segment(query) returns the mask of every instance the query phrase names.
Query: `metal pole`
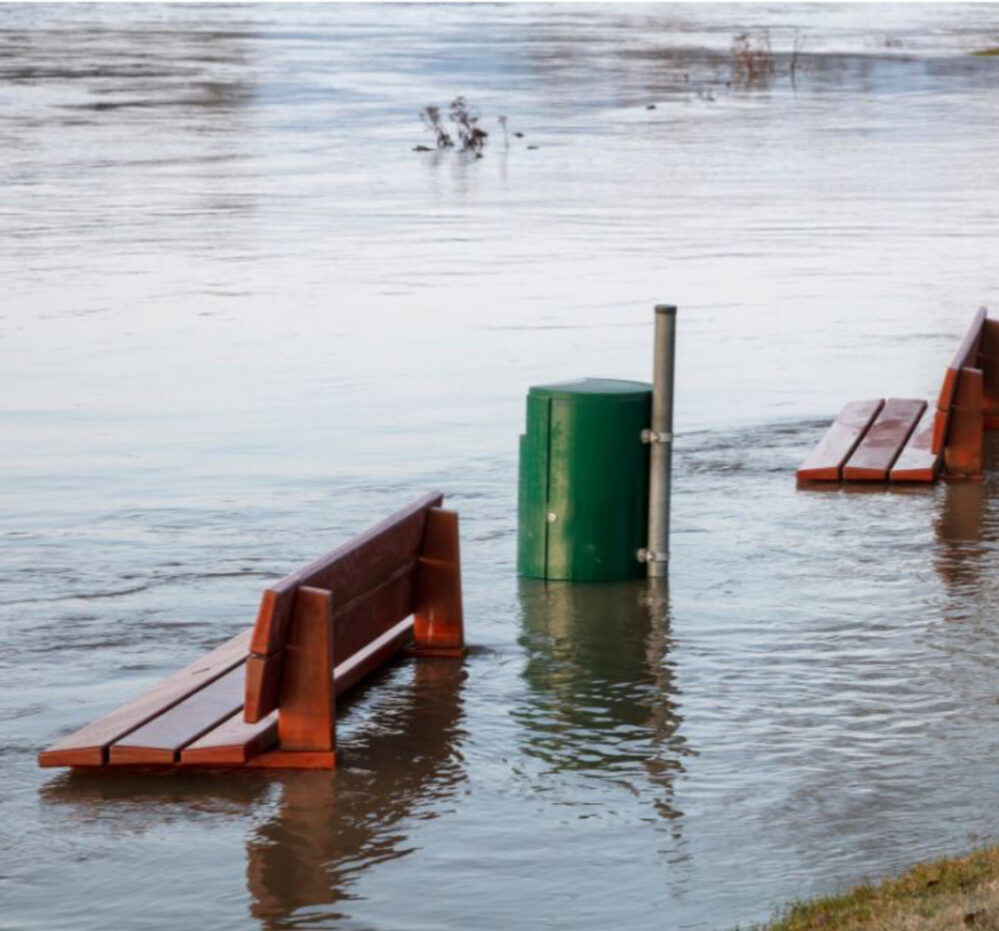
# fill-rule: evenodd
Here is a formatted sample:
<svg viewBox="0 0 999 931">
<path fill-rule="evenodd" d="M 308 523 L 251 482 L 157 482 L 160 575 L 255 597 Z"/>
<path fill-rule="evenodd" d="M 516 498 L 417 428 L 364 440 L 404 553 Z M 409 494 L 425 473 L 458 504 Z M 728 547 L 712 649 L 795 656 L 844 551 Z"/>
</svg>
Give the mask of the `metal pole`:
<svg viewBox="0 0 999 931">
<path fill-rule="evenodd" d="M 652 578 L 665 578 L 668 574 L 670 518 L 671 469 L 673 438 L 673 407 L 676 318 L 677 308 L 672 305 L 655 305 L 652 414 L 651 429 L 647 432 L 650 449 L 649 527 L 648 547 L 645 554 L 648 576 Z"/>
</svg>

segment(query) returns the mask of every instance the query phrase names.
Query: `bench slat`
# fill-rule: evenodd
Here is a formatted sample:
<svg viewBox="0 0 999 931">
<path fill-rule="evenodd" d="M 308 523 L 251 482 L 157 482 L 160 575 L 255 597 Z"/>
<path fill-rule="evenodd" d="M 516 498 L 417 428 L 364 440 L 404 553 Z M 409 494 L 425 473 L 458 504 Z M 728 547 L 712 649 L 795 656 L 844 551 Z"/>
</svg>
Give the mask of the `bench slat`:
<svg viewBox="0 0 999 931">
<path fill-rule="evenodd" d="M 242 663 L 246 656 L 252 631 L 247 629 L 131 701 L 70 735 L 39 754 L 38 761 L 40 766 L 99 766 L 107 761 L 109 745 L 152 719 Z"/>
<path fill-rule="evenodd" d="M 892 466 L 927 406 L 925 401 L 914 399 L 892 399 L 887 401 L 843 468 L 843 480 L 848 481 L 886 481 Z"/>
<path fill-rule="evenodd" d="M 194 765 L 218 764 L 223 765 L 239 765 L 272 747 L 277 741 L 278 731 L 276 710 L 255 724 L 247 724 L 239 711 L 183 749 L 180 754 L 180 763 Z"/>
<path fill-rule="evenodd" d="M 175 762 L 179 751 L 237 712 L 242 707 L 244 694 L 244 670 L 241 664 L 147 723 L 112 744 L 109 750 L 109 764 L 114 765 L 157 764 Z"/>
<path fill-rule="evenodd" d="M 796 472 L 797 479 L 811 481 L 839 481 L 842 468 L 880 411 L 884 403 L 881 399 L 854 401 L 846 404 L 826 434 Z"/>
<path fill-rule="evenodd" d="M 413 639 L 413 618 L 406 618 L 395 625 L 344 662 L 336 665 L 334 686 L 337 697 L 348 690 L 365 677 L 368 673 L 382 665 L 395 654 L 399 652 Z"/>
<path fill-rule="evenodd" d="M 377 588 L 361 597 L 342 605 L 334 592 L 334 607 L 333 619 L 335 662 L 339 663 L 348 659 L 412 613 L 415 599 L 418 564 L 415 560 L 402 567 Z"/>
<path fill-rule="evenodd" d="M 896 460 L 890 471 L 890 479 L 894 482 L 934 482 L 938 474 L 942 463 L 942 453 L 932 451 L 933 425 L 937 412 L 926 411 L 913 431 L 908 441 Z"/>
<path fill-rule="evenodd" d="M 986 319 L 983 325 L 981 342 L 979 348 L 977 367 L 983 371 L 983 406 L 987 429 L 996 429 L 999 412 L 999 321 Z"/>
</svg>

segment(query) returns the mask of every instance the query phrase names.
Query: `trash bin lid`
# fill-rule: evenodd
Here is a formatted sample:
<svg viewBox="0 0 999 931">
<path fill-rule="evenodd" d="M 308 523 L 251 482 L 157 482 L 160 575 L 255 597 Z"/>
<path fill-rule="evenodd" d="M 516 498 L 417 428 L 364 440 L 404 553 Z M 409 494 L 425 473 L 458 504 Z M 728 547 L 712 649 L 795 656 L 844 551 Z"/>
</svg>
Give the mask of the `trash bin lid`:
<svg viewBox="0 0 999 931">
<path fill-rule="evenodd" d="M 583 378 L 575 380 L 539 386 L 532 386 L 529 390 L 529 396 L 579 402 L 609 398 L 620 401 L 644 398 L 652 391 L 652 385 L 648 383 L 617 379 L 593 378 Z"/>
</svg>

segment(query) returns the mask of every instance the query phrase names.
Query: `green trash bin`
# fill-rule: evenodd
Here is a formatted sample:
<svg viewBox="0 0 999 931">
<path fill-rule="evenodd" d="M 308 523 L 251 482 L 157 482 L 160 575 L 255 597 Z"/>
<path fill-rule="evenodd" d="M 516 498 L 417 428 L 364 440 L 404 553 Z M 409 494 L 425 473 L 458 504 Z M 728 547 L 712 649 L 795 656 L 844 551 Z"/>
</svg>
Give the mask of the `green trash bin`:
<svg viewBox="0 0 999 931">
<path fill-rule="evenodd" d="M 642 431 L 650 426 L 652 386 L 646 383 L 607 379 L 583 379 L 567 383 L 530 387 L 527 400 L 527 427 L 520 441 L 518 529 L 518 574 L 535 578 L 594 582 L 643 577 L 647 569 L 636 554 L 647 545 L 649 460 L 648 446 L 642 442 Z"/>
</svg>

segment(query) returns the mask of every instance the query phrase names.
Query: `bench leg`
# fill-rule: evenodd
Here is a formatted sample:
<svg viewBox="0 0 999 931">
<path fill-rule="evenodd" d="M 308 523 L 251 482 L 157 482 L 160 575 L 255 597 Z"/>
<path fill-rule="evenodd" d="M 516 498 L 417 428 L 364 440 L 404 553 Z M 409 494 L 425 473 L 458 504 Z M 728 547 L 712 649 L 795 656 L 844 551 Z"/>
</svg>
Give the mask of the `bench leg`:
<svg viewBox="0 0 999 931">
<path fill-rule="evenodd" d="M 285 652 L 278 720 L 278 745 L 281 751 L 335 751 L 335 704 L 332 614 L 332 594 L 325 590 L 302 586 L 297 589 Z"/>
<path fill-rule="evenodd" d="M 947 476 L 953 478 L 981 479 L 983 472 L 983 437 L 984 427 L 983 404 L 983 375 L 980 369 L 961 368 L 944 452 Z"/>
<path fill-rule="evenodd" d="M 417 578 L 414 617 L 414 654 L 431 656 L 461 656 L 465 652 L 463 623 L 458 514 L 453 511 L 432 507 L 428 512 Z"/>
</svg>

